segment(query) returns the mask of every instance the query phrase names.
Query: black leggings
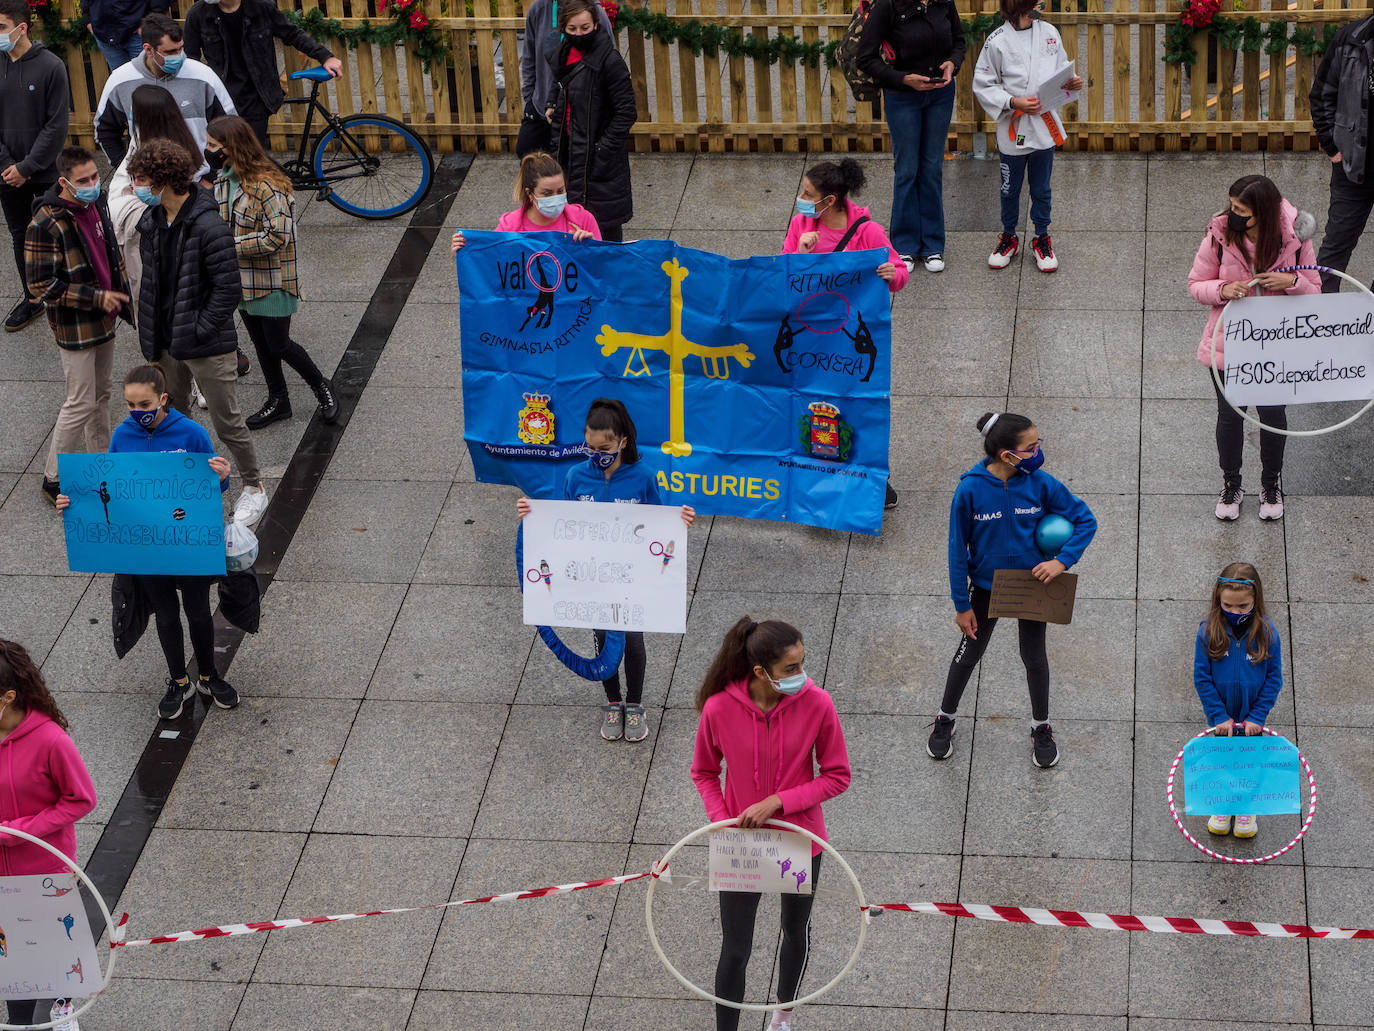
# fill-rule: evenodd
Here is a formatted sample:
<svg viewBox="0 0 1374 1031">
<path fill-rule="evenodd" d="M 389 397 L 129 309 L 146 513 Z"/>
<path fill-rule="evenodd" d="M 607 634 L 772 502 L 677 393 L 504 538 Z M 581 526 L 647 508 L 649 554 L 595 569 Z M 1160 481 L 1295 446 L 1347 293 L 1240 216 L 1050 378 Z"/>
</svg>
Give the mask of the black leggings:
<svg viewBox="0 0 1374 1031">
<path fill-rule="evenodd" d="M 626 632 L 623 664 L 625 669 L 627 690 L 624 700 L 627 704 L 641 705 L 646 667 L 646 653 L 643 632 Z M 609 703 L 619 703 L 623 700 L 618 668 L 610 677 L 602 682 Z M 606 630 L 595 630 L 594 634 L 595 646 L 598 654 L 604 646 Z"/>
<path fill-rule="evenodd" d="M 1217 396 L 1218 409 L 1216 427 L 1216 440 L 1221 470 L 1228 481 L 1240 484 L 1245 420 L 1223 397 L 1214 377 L 1208 371 L 1208 377 Z M 1269 485 L 1277 484 L 1281 475 L 1287 436 L 1260 430 L 1261 483 Z M 1286 409 L 1284 405 L 1272 406 L 1256 406 L 1257 415 L 1262 424 L 1281 429 L 1287 429 Z"/>
<path fill-rule="evenodd" d="M 974 585 L 971 592 L 971 601 L 977 624 L 977 640 L 963 636 L 950 666 L 941 707 L 943 712 L 953 716 L 974 669 L 982 657 L 998 620 L 989 617 L 990 591 Z M 1045 722 L 1049 717 L 1049 669 L 1046 651 L 1046 622 L 1021 619 L 1018 623 L 1019 646 L 1021 658 L 1025 667 L 1031 701 L 1032 719 Z"/>
<path fill-rule="evenodd" d="M 291 317 L 258 316 L 240 312 L 243 322 L 254 345 L 270 396 L 283 397 L 288 393 L 282 366 L 284 361 L 314 390 L 323 382 L 324 376 L 303 347 L 290 337 Z"/>
<path fill-rule="evenodd" d="M 209 599 L 210 588 L 217 578 L 210 576 L 168 576 L 138 576 L 138 583 L 155 612 L 158 634 L 171 678 L 177 680 L 186 675 L 186 660 L 180 612 L 184 606 L 199 675 L 212 676 L 216 674 L 214 646 L 215 634 Z M 178 600 L 178 588 L 181 592 L 180 604 Z"/>
<path fill-rule="evenodd" d="M 756 914 L 762 895 L 749 892 L 720 892 L 719 902 L 722 928 L 722 942 L 716 975 L 714 993 L 720 998 L 738 1002 L 744 1000 L 747 966 L 752 950 Z M 809 957 L 811 932 L 810 918 L 823 853 L 812 857 L 811 879 L 813 895 L 781 895 L 781 947 L 779 961 L 778 1001 L 785 1003 L 797 998 Z M 741 1010 L 716 1004 L 716 1031 L 737 1031 Z"/>
<path fill-rule="evenodd" d="M 6 1002 L 7 1012 L 7 1024 L 28 1024 L 45 1022 L 50 1018 L 45 1014 L 40 1021 L 37 1013 L 40 1003 L 44 1000 L 12 1000 Z"/>
</svg>

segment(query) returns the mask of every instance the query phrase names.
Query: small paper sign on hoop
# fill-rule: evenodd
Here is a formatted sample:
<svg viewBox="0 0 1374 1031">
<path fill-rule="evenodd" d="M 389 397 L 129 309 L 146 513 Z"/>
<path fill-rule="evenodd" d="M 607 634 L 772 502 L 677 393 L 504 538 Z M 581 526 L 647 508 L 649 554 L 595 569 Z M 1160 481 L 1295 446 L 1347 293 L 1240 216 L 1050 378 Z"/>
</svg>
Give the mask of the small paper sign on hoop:
<svg viewBox="0 0 1374 1031">
<path fill-rule="evenodd" d="M 1183 763 L 1185 814 L 1204 815 L 1241 813 L 1259 815 L 1302 814 L 1298 749 L 1283 737 L 1258 736 L 1197 737 L 1185 745 Z"/>
<path fill-rule="evenodd" d="M 811 877 L 811 843 L 799 834 L 771 827 L 746 829 L 735 827 L 711 831 L 708 870 L 710 890 L 811 895 Z"/>
</svg>

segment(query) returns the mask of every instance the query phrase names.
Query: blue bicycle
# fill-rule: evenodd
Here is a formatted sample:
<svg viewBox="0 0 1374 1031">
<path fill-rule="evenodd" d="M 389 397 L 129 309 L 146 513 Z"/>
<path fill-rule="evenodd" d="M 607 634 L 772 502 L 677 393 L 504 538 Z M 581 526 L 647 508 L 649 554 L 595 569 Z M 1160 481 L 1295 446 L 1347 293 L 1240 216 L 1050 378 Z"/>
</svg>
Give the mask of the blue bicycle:
<svg viewBox="0 0 1374 1031">
<path fill-rule="evenodd" d="M 312 190 L 343 212 L 365 219 L 387 219 L 406 213 L 422 203 L 433 182 L 434 161 L 427 143 L 403 122 L 385 115 L 361 114 L 337 117 L 318 99 L 321 85 L 332 77 L 323 66 L 292 73 L 289 79 L 310 81 L 312 87 L 308 96 L 287 98 L 285 103 L 309 105 L 301 128 L 297 156 L 282 165 L 297 190 Z M 320 132 L 311 141 L 311 132 L 317 111 L 324 124 Z"/>
</svg>

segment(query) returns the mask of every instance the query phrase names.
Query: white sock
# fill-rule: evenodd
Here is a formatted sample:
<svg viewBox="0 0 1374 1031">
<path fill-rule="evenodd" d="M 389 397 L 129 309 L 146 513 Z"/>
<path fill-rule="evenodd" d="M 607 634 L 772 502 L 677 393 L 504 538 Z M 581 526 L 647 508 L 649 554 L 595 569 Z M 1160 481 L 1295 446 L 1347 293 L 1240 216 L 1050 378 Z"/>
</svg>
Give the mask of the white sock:
<svg viewBox="0 0 1374 1031">
<path fill-rule="evenodd" d="M 947 713 L 941 709 L 938 714 L 939 717 L 953 721 L 956 715 Z"/>
<path fill-rule="evenodd" d="M 1031 724 L 1032 730 L 1039 728 L 1041 726 L 1047 725 L 1049 721 L 1047 720 L 1039 720 L 1032 719 Z"/>
</svg>

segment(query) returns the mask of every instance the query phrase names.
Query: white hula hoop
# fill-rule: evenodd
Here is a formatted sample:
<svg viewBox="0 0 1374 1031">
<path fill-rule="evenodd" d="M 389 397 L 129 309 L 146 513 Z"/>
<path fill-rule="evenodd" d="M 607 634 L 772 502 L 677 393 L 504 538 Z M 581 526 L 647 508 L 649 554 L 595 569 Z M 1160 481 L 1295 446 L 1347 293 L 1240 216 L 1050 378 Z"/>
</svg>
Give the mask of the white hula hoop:
<svg viewBox="0 0 1374 1031">
<path fill-rule="evenodd" d="M 117 930 L 111 914 L 99 891 L 80 866 L 61 851 L 40 838 L 14 828 L 0 825 L 0 833 L 11 835 L 39 846 L 55 856 L 74 872 L 87 887 L 97 903 L 105 919 L 109 943 L 116 940 Z M 74 1020 L 93 1006 L 102 992 L 109 986 L 115 964 L 115 948 L 108 948 L 109 959 L 102 977 L 103 985 L 100 991 L 90 996 L 83 1005 L 59 1020 L 51 1019 L 44 1023 L 22 1024 L 0 1023 L 0 1031 L 43 1031 L 56 1028 L 59 1024 Z"/>
<path fill-rule="evenodd" d="M 1298 834 L 1286 845 L 1276 851 L 1264 856 L 1249 858 L 1234 857 L 1219 853 L 1201 843 L 1186 829 L 1177 811 L 1174 800 L 1174 783 L 1177 770 L 1184 757 L 1185 748 L 1180 750 L 1170 768 L 1166 783 L 1166 798 L 1171 815 L 1177 828 L 1193 846 L 1213 859 L 1239 865 L 1259 865 L 1278 858 L 1296 846 L 1306 835 L 1315 816 L 1317 795 L 1314 775 L 1304 756 L 1298 751 L 1299 762 L 1308 782 L 1309 792 L 1308 814 Z M 1262 733 L 1276 737 L 1284 736 L 1266 727 L 1261 727 Z M 1210 728 L 1196 735 L 1194 739 L 1208 736 L 1216 728 Z"/>
<path fill-rule="evenodd" d="M 1209 352 L 1209 368 L 1220 395 L 1232 409 L 1246 421 L 1270 433 L 1293 437 L 1312 437 L 1324 435 L 1343 428 L 1355 422 L 1374 406 L 1374 398 L 1348 418 L 1326 427 L 1313 430 L 1280 429 L 1263 424 L 1258 417 L 1238 407 L 1226 396 L 1225 387 L 1219 376 L 1216 361 L 1217 356 L 1216 343 L 1217 334 L 1223 330 L 1225 325 L 1225 314 L 1232 301 L 1228 301 L 1208 338 Z M 1374 294 L 1365 284 L 1342 271 L 1315 265 L 1295 265 L 1273 270 L 1281 272 L 1295 272 L 1305 270 L 1313 270 L 1334 275 L 1353 284 L 1361 291 L 1370 296 Z"/>
<path fill-rule="evenodd" d="M 650 942 L 661 963 L 676 980 L 696 995 L 710 1002 L 744 1011 L 768 1012 L 785 1008 L 789 1010 L 813 1001 L 834 987 L 848 975 L 860 955 L 865 938 L 868 919 L 865 900 L 860 882 L 844 858 L 825 841 L 804 828 L 782 820 L 769 820 L 765 824 L 802 835 L 820 846 L 825 853 L 829 854 L 849 878 L 858 898 L 859 932 L 855 947 L 846 964 L 832 980 L 813 992 L 785 1003 L 752 1004 L 722 999 L 694 984 L 675 968 L 666 956 L 656 936 L 652 913 L 653 894 L 660 872 L 667 868 L 672 857 L 688 843 L 714 830 L 739 825 L 738 817 L 708 824 L 691 832 L 673 845 L 660 861 L 653 866 L 645 901 L 645 919 Z"/>
</svg>

